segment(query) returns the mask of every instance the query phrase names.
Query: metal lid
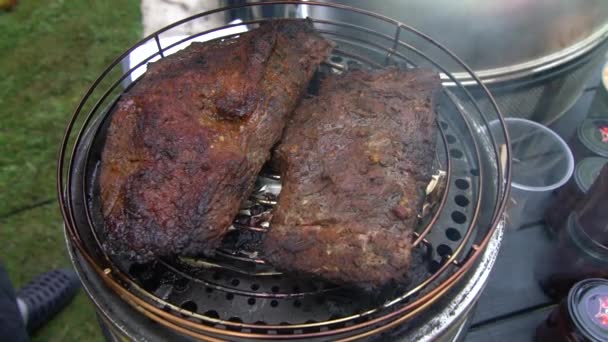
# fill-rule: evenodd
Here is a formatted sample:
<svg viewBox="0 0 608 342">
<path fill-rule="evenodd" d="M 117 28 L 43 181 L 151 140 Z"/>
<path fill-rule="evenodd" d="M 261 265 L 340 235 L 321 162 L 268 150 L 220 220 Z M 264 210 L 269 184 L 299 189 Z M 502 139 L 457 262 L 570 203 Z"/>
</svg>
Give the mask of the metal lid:
<svg viewBox="0 0 608 342">
<path fill-rule="evenodd" d="M 579 334 L 591 341 L 608 341 L 608 280 L 599 279 L 587 279 L 579 282 L 573 286 L 568 295 L 567 303 L 571 319 Z"/>
<path fill-rule="evenodd" d="M 599 174 L 603 166 L 608 162 L 608 158 L 596 157 L 591 157 L 581 160 L 576 166 L 574 177 L 575 181 L 580 190 L 584 193 L 588 191 Z"/>
<path fill-rule="evenodd" d="M 593 119 L 585 119 L 578 129 L 578 136 L 580 141 L 590 150 L 594 153 L 602 157 L 608 157 L 608 118 L 593 118 Z"/>
</svg>

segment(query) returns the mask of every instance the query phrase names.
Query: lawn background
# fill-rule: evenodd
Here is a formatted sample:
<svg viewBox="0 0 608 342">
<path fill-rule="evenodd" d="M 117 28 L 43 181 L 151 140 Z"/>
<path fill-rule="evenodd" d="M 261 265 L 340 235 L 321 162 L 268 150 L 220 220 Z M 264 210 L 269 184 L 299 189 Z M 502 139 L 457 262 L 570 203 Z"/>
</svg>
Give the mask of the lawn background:
<svg viewBox="0 0 608 342">
<path fill-rule="evenodd" d="M 0 258 L 17 288 L 40 273 L 58 267 L 70 267 L 63 238 L 62 221 L 56 200 L 55 179 L 56 157 L 65 126 L 79 100 L 92 82 L 113 59 L 138 40 L 141 34 L 141 14 L 138 0 L 49 0 L 43 1 L 21 0 L 12 12 L 0 12 L 0 241 Z M 82 291 L 71 305 L 33 336 L 33 341 L 102 341 L 96 322 L 93 307 Z"/>
</svg>

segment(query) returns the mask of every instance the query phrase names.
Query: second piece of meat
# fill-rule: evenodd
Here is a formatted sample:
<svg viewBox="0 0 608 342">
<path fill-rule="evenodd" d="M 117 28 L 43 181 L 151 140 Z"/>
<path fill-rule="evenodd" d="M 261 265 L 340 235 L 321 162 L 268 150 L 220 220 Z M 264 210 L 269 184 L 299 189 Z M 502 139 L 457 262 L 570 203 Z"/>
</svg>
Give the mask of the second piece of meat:
<svg viewBox="0 0 608 342">
<path fill-rule="evenodd" d="M 376 72 L 354 71 L 341 76 L 328 76 L 320 90 L 320 96 L 303 101 L 286 128 L 282 142 L 275 152 L 280 166 L 283 185 L 264 247 L 269 261 L 279 269 L 313 274 L 337 283 L 354 283 L 366 286 L 378 286 L 392 279 L 403 279 L 409 267 L 413 233 L 425 196 L 425 188 L 431 179 L 436 137 L 435 115 L 432 103 L 433 92 L 440 87 L 438 75 L 427 71 L 408 71 L 390 69 Z"/>
</svg>

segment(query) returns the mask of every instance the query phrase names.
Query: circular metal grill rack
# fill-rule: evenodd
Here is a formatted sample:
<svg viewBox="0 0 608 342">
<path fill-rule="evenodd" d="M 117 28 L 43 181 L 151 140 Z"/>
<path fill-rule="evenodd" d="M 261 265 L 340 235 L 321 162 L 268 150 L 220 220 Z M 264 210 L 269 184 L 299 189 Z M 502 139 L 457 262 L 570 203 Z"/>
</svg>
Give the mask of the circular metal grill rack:
<svg viewBox="0 0 608 342">
<path fill-rule="evenodd" d="M 431 38 L 404 24 L 374 13 L 341 5 L 299 1 L 273 1 L 222 8 L 199 14 L 175 23 L 143 39 L 115 60 L 92 85 L 78 106 L 66 130 L 58 161 L 58 189 L 69 248 L 80 255 L 110 289 L 142 314 L 171 330 L 200 339 L 338 339 L 349 340 L 373 335 L 412 323 L 412 319 L 436 302 L 474 267 L 501 219 L 505 207 L 510 182 L 509 143 L 503 120 L 489 92 L 465 64 Z M 257 243 L 269 227 L 265 217 L 271 212 L 280 189 L 280 177 L 268 167 L 260 174 L 254 193 L 243 206 L 221 248 L 213 258 L 163 258 L 143 265 L 106 255 L 103 248 L 103 221 L 100 214 L 97 175 L 101 151 L 112 108 L 149 62 L 160 59 L 195 40 L 232 39 L 240 34 L 229 32 L 249 30 L 270 19 L 310 20 L 323 36 L 336 43 L 332 55 L 319 69 L 319 73 L 340 73 L 353 68 L 375 69 L 395 65 L 405 68 L 423 68 L 435 70 L 440 74 L 443 86 L 437 104 L 438 128 L 436 167 L 440 181 L 433 196 L 435 205 L 422 219 L 414 235 L 413 261 L 407 284 L 395 284 L 371 291 L 364 291 L 278 272 L 258 257 Z M 394 28 L 394 35 L 390 36 L 356 24 L 315 19 L 307 15 L 311 6 L 322 6 L 331 11 L 349 11 L 355 15 L 373 19 L 376 24 Z M 163 46 L 164 38 L 173 36 L 172 30 L 217 16 L 237 11 L 242 21 L 206 30 Z M 122 67 L 132 51 L 146 44 L 155 44 L 156 50 L 135 66 L 124 71 Z M 468 74 L 475 84 L 462 85 L 449 71 Z M 436 63 L 438 59 L 451 61 L 449 65 Z"/>
</svg>

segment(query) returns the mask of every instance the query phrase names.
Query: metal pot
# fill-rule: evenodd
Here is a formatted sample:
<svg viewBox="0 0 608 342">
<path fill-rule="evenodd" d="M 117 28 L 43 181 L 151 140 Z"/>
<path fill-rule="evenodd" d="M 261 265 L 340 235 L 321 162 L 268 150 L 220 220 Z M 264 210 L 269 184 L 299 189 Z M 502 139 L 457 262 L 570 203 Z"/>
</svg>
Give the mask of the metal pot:
<svg viewBox="0 0 608 342">
<path fill-rule="evenodd" d="M 391 17 L 424 32 L 452 51 L 474 70 L 494 95 L 504 115 L 528 118 L 550 125 L 569 109 L 583 90 L 585 81 L 602 61 L 608 35 L 608 0 L 532 0 L 492 1 L 411 0 L 406 2 L 397 0 L 373 1 L 351 0 L 337 0 L 332 2 L 365 9 Z M 338 13 L 318 7 L 303 10 L 301 15 L 345 22 L 357 22 L 367 28 L 370 24 L 346 11 Z M 375 27 L 379 31 L 392 36 L 396 33 L 388 27 Z M 470 76 L 451 70 L 461 81 L 466 82 Z M 421 51 L 432 55 L 433 51 Z"/>
</svg>

